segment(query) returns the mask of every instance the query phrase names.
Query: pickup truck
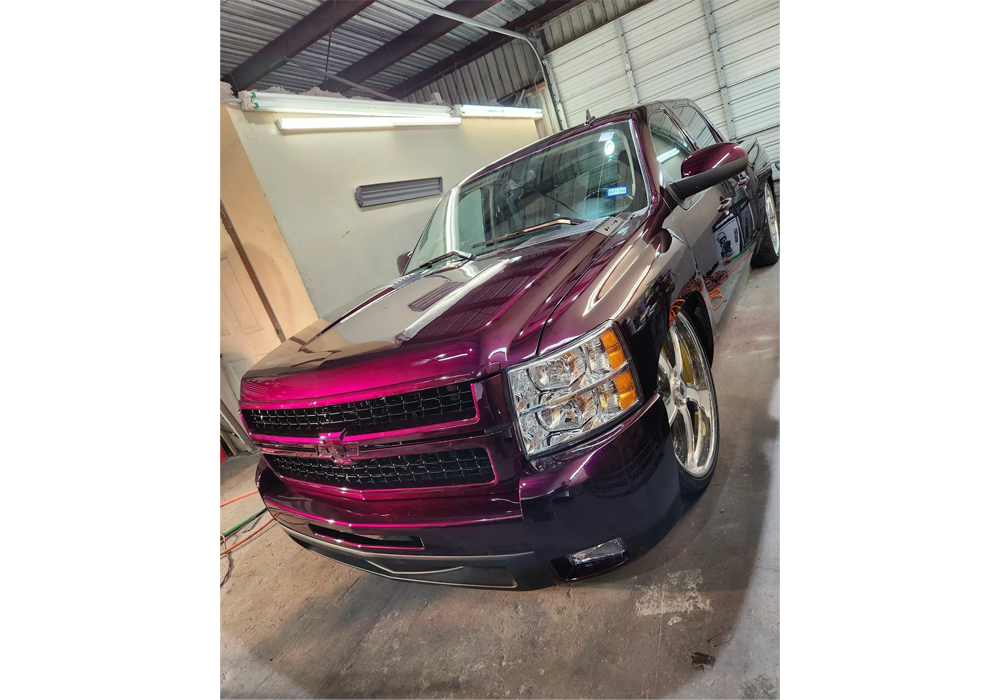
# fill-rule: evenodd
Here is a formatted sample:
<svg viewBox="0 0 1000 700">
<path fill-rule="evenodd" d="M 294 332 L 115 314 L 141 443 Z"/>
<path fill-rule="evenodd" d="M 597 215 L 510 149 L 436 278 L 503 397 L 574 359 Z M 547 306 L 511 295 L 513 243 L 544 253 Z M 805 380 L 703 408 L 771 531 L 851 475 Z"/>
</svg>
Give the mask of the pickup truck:
<svg viewBox="0 0 1000 700">
<path fill-rule="evenodd" d="M 650 550 L 681 517 L 681 495 L 706 488 L 719 457 L 719 410 L 710 369 L 720 326 L 753 266 L 775 264 L 780 253 L 771 164 L 758 142 L 728 143 L 689 99 L 635 106 L 542 139 L 474 173 L 443 196 L 412 249 L 398 258 L 399 277 L 356 298 L 287 340 L 242 378 L 241 418 L 261 453 L 256 479 L 260 495 L 277 522 L 298 545 L 344 564 L 400 580 L 464 586 L 522 589 L 589 578 L 616 568 Z"/>
</svg>

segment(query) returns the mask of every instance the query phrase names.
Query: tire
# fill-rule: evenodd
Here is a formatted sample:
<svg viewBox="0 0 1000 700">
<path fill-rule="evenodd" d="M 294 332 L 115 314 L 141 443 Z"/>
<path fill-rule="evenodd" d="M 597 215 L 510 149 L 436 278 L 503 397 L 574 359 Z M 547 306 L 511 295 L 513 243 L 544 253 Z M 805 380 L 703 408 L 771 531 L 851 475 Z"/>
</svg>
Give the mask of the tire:
<svg viewBox="0 0 1000 700">
<path fill-rule="evenodd" d="M 718 402 L 707 356 L 693 324 L 683 309 L 676 317 L 661 345 L 657 377 L 658 392 L 666 408 L 672 444 L 678 464 L 680 487 L 682 493 L 698 492 L 706 488 L 714 474 L 719 452 L 719 429 Z"/>
<path fill-rule="evenodd" d="M 777 210 L 769 181 L 765 185 L 765 229 L 760 243 L 751 260 L 752 267 L 771 266 L 778 261 L 780 252 L 780 244 L 779 227 L 777 217 Z"/>
</svg>

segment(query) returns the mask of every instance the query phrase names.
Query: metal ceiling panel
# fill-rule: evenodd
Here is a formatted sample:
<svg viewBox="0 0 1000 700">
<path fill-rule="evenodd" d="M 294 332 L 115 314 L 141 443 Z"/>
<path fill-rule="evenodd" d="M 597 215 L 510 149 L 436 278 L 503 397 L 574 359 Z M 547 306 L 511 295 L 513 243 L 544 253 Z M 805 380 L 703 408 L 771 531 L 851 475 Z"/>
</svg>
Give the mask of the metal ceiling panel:
<svg viewBox="0 0 1000 700">
<path fill-rule="evenodd" d="M 581 37 L 585 34 L 652 1 L 653 0 L 594 0 L 578 7 L 543 25 L 539 32 L 548 52 L 565 45 Z"/>
<path fill-rule="evenodd" d="M 390 0 L 379 0 L 296 56 L 288 63 L 257 81 L 253 87 L 259 89 L 276 86 L 295 91 L 305 91 L 323 81 L 323 70 L 339 73 L 430 16 L 430 12 L 406 5 L 398 5 Z M 322 0 L 229 0 L 220 7 L 220 62 L 223 75 L 242 63 L 319 6 Z M 469 25 L 462 25 L 363 82 L 376 90 L 385 90 L 420 72 L 486 35 L 486 31 Z M 543 4 L 546 0 L 503 0 L 478 15 L 478 19 L 500 26 Z M 423 0 L 431 5 L 444 9 L 452 0 Z M 347 88 L 347 94 L 361 94 Z"/>
</svg>

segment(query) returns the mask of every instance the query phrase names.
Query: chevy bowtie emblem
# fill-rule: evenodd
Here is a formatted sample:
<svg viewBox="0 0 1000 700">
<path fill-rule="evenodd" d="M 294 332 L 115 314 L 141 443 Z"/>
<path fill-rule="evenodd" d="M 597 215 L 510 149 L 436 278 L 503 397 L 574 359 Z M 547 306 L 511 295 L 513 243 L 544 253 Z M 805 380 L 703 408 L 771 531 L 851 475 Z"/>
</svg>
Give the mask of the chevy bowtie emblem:
<svg viewBox="0 0 1000 700">
<path fill-rule="evenodd" d="M 348 459 L 348 451 L 346 447 L 338 441 L 332 442 L 327 442 L 327 436 L 320 436 L 320 440 L 316 447 L 317 455 L 324 456 L 330 456 L 336 460 Z"/>
</svg>

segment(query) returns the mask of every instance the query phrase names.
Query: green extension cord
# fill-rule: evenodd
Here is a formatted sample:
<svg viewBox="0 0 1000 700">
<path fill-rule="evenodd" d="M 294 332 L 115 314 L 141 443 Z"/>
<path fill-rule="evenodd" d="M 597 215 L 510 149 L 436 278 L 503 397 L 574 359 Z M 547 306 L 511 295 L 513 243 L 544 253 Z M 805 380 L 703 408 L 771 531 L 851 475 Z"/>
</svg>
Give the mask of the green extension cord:
<svg viewBox="0 0 1000 700">
<path fill-rule="evenodd" d="M 261 515 L 267 511 L 266 507 L 238 524 L 227 530 L 220 536 L 220 542 L 225 540 L 225 538 L 238 530 L 248 523 Z"/>
</svg>

